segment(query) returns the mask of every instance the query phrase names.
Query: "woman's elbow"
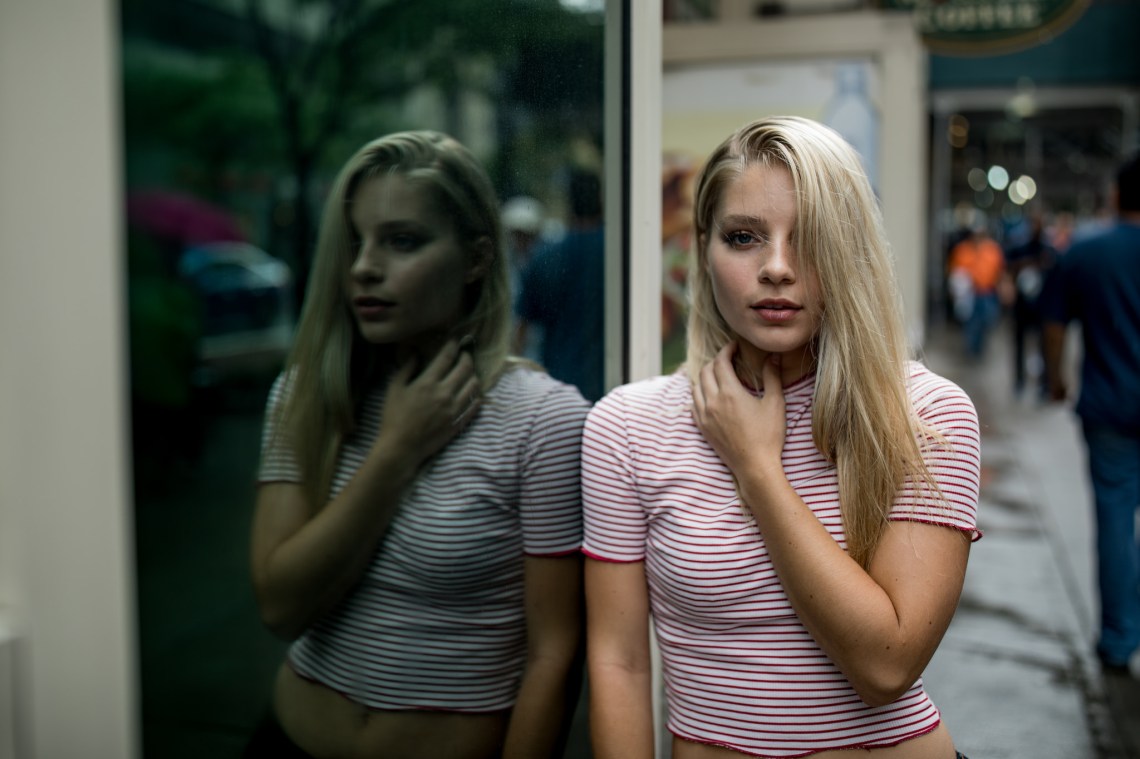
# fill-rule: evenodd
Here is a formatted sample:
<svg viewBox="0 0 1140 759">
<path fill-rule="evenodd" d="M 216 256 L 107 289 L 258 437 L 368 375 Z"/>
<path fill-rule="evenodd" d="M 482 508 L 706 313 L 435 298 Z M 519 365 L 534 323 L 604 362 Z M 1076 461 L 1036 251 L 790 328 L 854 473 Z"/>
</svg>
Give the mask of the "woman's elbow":
<svg viewBox="0 0 1140 759">
<path fill-rule="evenodd" d="M 263 625 L 273 636 L 287 642 L 292 642 L 302 635 L 308 626 L 307 620 L 303 620 L 289 605 L 274 601 L 268 598 L 262 593 L 255 593 L 260 618 Z"/>
<path fill-rule="evenodd" d="M 886 706 L 896 701 L 909 691 L 917 680 L 918 676 L 900 669 L 882 667 L 857 677 L 850 678 L 853 687 L 860 699 L 869 706 L 874 707 Z"/>
<path fill-rule="evenodd" d="M 301 636 L 306 628 L 304 625 L 295 624 L 288 621 L 268 618 L 263 615 L 262 620 L 264 625 L 274 637 L 285 642 L 293 642 Z"/>
<path fill-rule="evenodd" d="M 528 669 L 560 673 L 568 672 L 574 665 L 576 650 L 572 649 L 554 650 L 548 649 L 542 652 L 528 652 L 526 663 Z"/>
</svg>

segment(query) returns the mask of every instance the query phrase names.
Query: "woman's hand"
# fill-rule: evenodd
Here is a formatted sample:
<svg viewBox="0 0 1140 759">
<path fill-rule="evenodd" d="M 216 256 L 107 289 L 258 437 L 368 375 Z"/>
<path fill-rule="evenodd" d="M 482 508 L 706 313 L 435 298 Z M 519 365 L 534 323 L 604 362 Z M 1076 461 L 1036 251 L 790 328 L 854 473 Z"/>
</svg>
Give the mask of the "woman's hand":
<svg viewBox="0 0 1140 759">
<path fill-rule="evenodd" d="M 737 376 L 732 360 L 737 348 L 736 342 L 730 342 L 720 350 L 712 361 L 701 369 L 698 381 L 693 384 L 693 417 L 702 434 L 733 473 L 738 476 L 742 471 L 760 468 L 766 473 L 782 472 L 781 456 L 785 440 L 786 414 L 778 354 L 772 354 L 765 360 L 761 376 L 763 396 L 758 398 L 747 389 Z"/>
<path fill-rule="evenodd" d="M 417 466 L 441 450 L 474 419 L 481 401 L 480 384 L 470 352 L 461 348 L 458 341 L 449 339 L 417 375 L 418 361 L 408 360 L 393 374 L 387 387 L 379 436 L 376 442 L 378 446 L 396 442 L 413 456 Z"/>
</svg>

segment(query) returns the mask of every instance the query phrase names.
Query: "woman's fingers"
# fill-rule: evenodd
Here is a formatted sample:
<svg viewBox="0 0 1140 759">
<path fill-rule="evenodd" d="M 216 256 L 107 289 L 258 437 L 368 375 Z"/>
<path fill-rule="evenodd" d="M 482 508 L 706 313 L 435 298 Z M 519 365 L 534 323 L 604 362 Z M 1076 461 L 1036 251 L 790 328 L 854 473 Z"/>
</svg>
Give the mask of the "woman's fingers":
<svg viewBox="0 0 1140 759">
<path fill-rule="evenodd" d="M 440 381 L 452 371 L 461 352 L 457 341 L 449 338 L 440 348 L 428 364 L 421 375 L 427 381 L 436 382 Z"/>
<path fill-rule="evenodd" d="M 729 341 L 716 355 L 711 363 L 718 387 L 724 389 L 730 387 L 734 384 L 739 384 L 739 379 L 736 375 L 736 371 L 733 365 L 733 358 L 737 349 L 736 341 Z"/>
<path fill-rule="evenodd" d="M 459 350 L 448 370 L 441 380 L 442 383 L 452 385 L 457 389 L 463 385 L 466 381 L 475 376 L 475 366 L 473 356 L 466 350 Z"/>
<path fill-rule="evenodd" d="M 702 416 L 707 412 L 710 402 L 712 402 L 718 392 L 718 386 L 712 361 L 701 368 L 698 376 L 698 380 L 694 385 L 695 400 L 699 396 L 699 401 L 697 407 Z"/>
<path fill-rule="evenodd" d="M 464 427 L 474 419 L 481 404 L 482 400 L 480 384 L 476 376 L 472 374 L 456 396 L 460 405 L 458 411 L 453 420 L 453 425 L 460 428 Z"/>
</svg>

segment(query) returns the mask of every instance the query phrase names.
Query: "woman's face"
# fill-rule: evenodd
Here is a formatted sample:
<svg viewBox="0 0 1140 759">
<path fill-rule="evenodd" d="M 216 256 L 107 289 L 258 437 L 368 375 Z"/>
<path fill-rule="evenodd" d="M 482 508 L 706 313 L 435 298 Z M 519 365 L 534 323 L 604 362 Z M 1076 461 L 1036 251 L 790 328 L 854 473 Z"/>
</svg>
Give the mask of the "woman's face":
<svg viewBox="0 0 1140 759">
<path fill-rule="evenodd" d="M 757 373 L 769 353 L 782 353 L 785 378 L 792 379 L 812 366 L 811 343 L 821 324 L 822 308 L 817 280 L 803 272 L 796 247 L 797 199 L 792 177 L 787 169 L 781 166 L 752 165 L 726 187 L 719 206 L 715 211 L 706 246 L 706 264 L 718 310 L 739 341 L 742 358 Z"/>
<path fill-rule="evenodd" d="M 481 267 L 458 238 L 453 225 L 425 187 L 398 175 L 385 175 L 362 181 L 350 199 L 349 217 L 359 245 L 346 282 L 348 300 L 360 332 L 369 344 L 410 347 L 441 339 L 462 316 L 465 288 L 483 274 Z"/>
</svg>

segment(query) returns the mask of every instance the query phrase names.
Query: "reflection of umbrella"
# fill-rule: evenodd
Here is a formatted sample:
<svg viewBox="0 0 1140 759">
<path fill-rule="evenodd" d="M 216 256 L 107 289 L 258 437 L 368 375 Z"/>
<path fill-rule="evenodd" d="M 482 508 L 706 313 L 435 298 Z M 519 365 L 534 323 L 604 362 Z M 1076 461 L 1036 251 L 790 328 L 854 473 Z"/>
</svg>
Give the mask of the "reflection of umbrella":
<svg viewBox="0 0 1140 759">
<path fill-rule="evenodd" d="M 245 236 L 229 212 L 200 199 L 174 191 L 155 190 L 130 193 L 127 200 L 127 218 L 130 225 L 159 239 L 185 246 L 211 242 L 230 241 L 245 241 Z"/>
</svg>

